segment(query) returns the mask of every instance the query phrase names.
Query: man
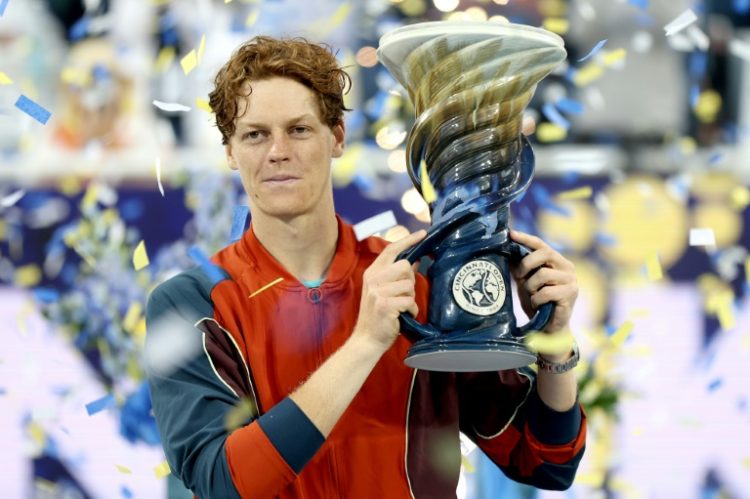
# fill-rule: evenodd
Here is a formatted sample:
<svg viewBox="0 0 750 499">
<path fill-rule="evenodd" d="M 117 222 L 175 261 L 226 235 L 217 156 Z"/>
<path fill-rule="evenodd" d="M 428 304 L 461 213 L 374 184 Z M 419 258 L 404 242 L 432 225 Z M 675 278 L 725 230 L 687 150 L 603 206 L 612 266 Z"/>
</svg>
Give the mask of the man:
<svg viewBox="0 0 750 499">
<path fill-rule="evenodd" d="M 366 498 L 455 497 L 460 465 L 459 430 L 471 437 L 511 478 L 541 487 L 562 489 L 570 486 L 585 443 L 585 422 L 576 399 L 575 373 L 540 372 L 537 380 L 530 369 L 464 374 L 417 371 L 403 364 L 410 343 L 399 333 L 398 313 L 408 312 L 425 321 L 427 281 L 396 255 L 425 237 L 422 230 L 389 245 L 376 237 L 357 242 L 352 229 L 334 214 L 330 162 L 344 150 L 343 94 L 348 78 L 328 49 L 304 41 L 258 37 L 240 47 L 218 74 L 210 98 L 232 170 L 238 170 L 251 205 L 252 226 L 240 239 L 211 258 L 225 276 L 213 282 L 201 268 L 188 271 L 158 286 L 148 302 L 148 325 L 171 313 L 194 325 L 185 341 L 201 336 L 202 353 L 171 373 L 148 372 L 155 413 L 169 465 L 198 497 Z M 513 238 L 535 250 L 515 269 L 527 312 L 550 300 L 558 303 L 547 331 L 554 335 L 566 328 L 577 292 L 573 265 L 537 238 L 515 233 Z M 225 428 L 225 416 L 246 397 L 254 403 L 259 413 L 235 430 Z M 548 361 L 563 362 L 571 355 L 566 352 Z"/>
</svg>

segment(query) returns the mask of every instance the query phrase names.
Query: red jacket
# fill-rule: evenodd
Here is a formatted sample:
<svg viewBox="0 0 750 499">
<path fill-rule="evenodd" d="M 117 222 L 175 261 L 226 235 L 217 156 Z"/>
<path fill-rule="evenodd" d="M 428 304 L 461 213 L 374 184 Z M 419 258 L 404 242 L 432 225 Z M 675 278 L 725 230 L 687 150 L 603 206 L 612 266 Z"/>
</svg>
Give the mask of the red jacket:
<svg viewBox="0 0 750 499">
<path fill-rule="evenodd" d="M 263 247 L 249 229 L 240 240 L 217 253 L 211 261 L 223 271 L 221 279 L 211 279 L 205 269 L 195 268 L 160 285 L 149 298 L 147 318 L 149 326 L 172 313 L 192 326 L 184 331 L 186 341 L 202 343 L 199 353 L 177 369 L 164 372 L 157 365 L 148 368 L 153 407 L 168 461 L 175 474 L 201 499 L 238 497 L 253 498 L 454 498 L 460 469 L 459 430 L 471 437 L 509 477 L 541 488 L 564 489 L 571 484 L 585 444 L 585 418 L 579 405 L 564 413 L 554 411 L 539 401 L 531 369 L 483 373 L 443 373 L 413 370 L 403 364 L 410 343 L 402 337 L 385 353 L 326 440 L 288 396 L 349 338 L 357 319 L 363 273 L 387 243 L 375 237 L 357 243 L 352 228 L 339 220 L 339 236 L 335 257 L 323 284 L 309 290 L 287 272 Z M 229 433 L 223 419 L 242 397 L 251 399 L 259 410 L 259 417 L 248 418 L 245 425 Z M 417 298 L 422 322 L 426 314 L 427 281 L 420 276 L 417 282 Z M 279 282 L 250 297 L 280 277 Z"/>
</svg>

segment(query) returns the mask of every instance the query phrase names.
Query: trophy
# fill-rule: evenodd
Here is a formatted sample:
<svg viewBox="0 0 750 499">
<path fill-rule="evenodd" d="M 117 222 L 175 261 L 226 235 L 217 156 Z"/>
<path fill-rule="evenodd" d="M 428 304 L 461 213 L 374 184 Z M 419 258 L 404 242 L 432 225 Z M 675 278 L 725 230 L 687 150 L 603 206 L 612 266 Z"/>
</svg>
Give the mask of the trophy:
<svg viewBox="0 0 750 499">
<path fill-rule="evenodd" d="M 413 368 L 438 371 L 464 372 L 512 369 L 531 364 L 537 357 L 525 345 L 523 339 L 529 332 L 543 329 L 553 315 L 554 303 L 542 305 L 526 325 L 518 328 L 513 311 L 509 267 L 531 251 L 509 239 L 509 204 L 529 187 L 534 171 L 534 156 L 528 140 L 521 134 L 523 112 L 533 95 L 537 84 L 567 57 L 561 37 L 540 28 L 492 22 L 428 22 L 402 27 L 382 36 L 377 57 L 407 91 L 416 111 L 416 120 L 407 137 L 407 169 L 414 187 L 424 196 L 427 189 L 434 189 L 435 199 L 429 201 L 432 224 L 425 239 L 399 256 L 413 263 L 428 255 L 434 260 L 426 275 L 431 283 L 427 324 L 423 324 L 404 312 L 400 317 L 402 332 L 415 340 L 404 363 Z"/>
</svg>

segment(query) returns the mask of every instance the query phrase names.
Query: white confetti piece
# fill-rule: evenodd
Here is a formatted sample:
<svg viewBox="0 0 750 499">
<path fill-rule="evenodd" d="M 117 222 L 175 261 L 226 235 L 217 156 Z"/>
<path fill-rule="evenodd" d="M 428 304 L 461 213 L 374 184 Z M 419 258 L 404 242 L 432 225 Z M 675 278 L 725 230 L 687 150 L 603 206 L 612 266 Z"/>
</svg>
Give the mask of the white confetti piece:
<svg viewBox="0 0 750 499">
<path fill-rule="evenodd" d="M 177 103 L 170 103 L 154 100 L 153 105 L 162 110 L 168 112 L 187 112 L 192 109 L 188 106 Z"/>
<path fill-rule="evenodd" d="M 694 25 L 687 28 L 687 33 L 690 38 L 694 43 L 696 47 L 702 51 L 707 51 L 709 47 L 710 43 L 709 38 L 704 31 L 697 26 Z"/>
<path fill-rule="evenodd" d="M 716 246 L 714 231 L 710 228 L 694 228 L 690 229 L 689 240 L 689 246 Z"/>
<path fill-rule="evenodd" d="M 155 373 L 161 376 L 167 376 L 203 352 L 203 337 L 200 332 L 176 314 L 168 313 L 158 319 L 154 324 L 150 324 L 144 347 L 143 358 L 147 367 Z"/>
<path fill-rule="evenodd" d="M 394 213 L 390 210 L 387 211 L 362 221 L 353 226 L 357 240 L 360 241 L 376 233 L 389 229 L 397 224 Z"/>
<path fill-rule="evenodd" d="M 690 9 L 688 9 L 678 16 L 671 22 L 664 26 L 665 32 L 665 36 L 669 37 L 683 30 L 692 24 L 698 19 L 695 13 Z"/>
<path fill-rule="evenodd" d="M 750 43 L 742 40 L 736 39 L 732 39 L 729 43 L 728 48 L 730 53 L 737 57 L 741 58 L 749 62 L 750 62 Z"/>
<path fill-rule="evenodd" d="M 3 198 L 0 201 L 0 205 L 5 208 L 10 207 L 14 205 L 24 196 L 26 192 L 24 189 L 20 189 Z"/>
<path fill-rule="evenodd" d="M 164 190 L 161 179 L 161 165 L 160 158 L 157 158 L 155 168 L 156 166 L 156 175 L 158 187 L 160 192 L 163 198 L 165 195 Z"/>
</svg>

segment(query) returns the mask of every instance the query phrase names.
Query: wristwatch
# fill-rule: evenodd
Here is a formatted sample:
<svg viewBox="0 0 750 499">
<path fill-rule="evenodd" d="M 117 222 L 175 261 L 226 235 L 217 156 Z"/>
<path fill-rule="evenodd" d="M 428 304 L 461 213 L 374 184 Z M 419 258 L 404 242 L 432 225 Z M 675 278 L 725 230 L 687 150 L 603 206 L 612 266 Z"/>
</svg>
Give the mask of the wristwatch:
<svg viewBox="0 0 750 499">
<path fill-rule="evenodd" d="M 536 363 L 540 371 L 541 370 L 558 374 L 564 373 L 574 368 L 578 363 L 580 359 L 580 352 L 577 343 L 574 342 L 572 348 L 572 354 L 570 358 L 562 362 L 551 362 L 545 359 L 539 354 L 537 354 Z"/>
</svg>

